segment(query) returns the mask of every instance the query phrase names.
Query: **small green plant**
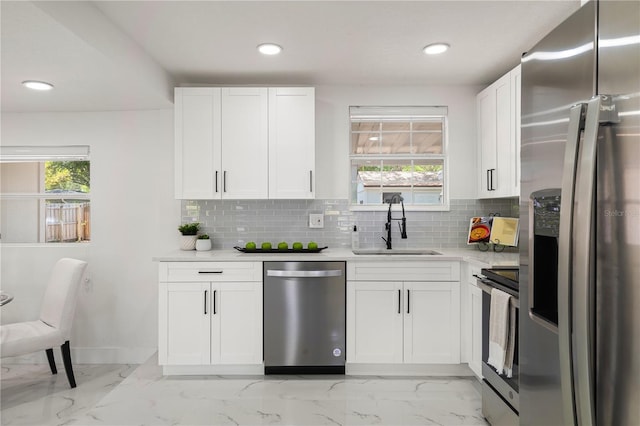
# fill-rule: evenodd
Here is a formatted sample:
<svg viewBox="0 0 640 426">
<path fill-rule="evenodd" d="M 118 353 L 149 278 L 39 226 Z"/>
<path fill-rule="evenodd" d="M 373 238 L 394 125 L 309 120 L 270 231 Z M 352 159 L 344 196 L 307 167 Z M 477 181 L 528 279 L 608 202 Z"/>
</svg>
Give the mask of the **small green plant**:
<svg viewBox="0 0 640 426">
<path fill-rule="evenodd" d="M 192 223 L 183 224 L 180 226 L 178 228 L 182 235 L 197 235 L 198 230 L 199 232 L 200 223 L 196 222 Z"/>
<path fill-rule="evenodd" d="M 206 240 L 210 239 L 209 235 L 207 234 L 203 234 L 198 236 L 198 239 L 202 240 Z"/>
</svg>

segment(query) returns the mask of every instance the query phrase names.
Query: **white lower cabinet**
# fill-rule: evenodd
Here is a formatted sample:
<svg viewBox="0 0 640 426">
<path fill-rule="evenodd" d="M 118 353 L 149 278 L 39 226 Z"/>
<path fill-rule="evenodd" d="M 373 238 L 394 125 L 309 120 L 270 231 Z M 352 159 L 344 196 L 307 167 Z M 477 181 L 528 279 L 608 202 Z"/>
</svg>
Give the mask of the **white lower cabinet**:
<svg viewBox="0 0 640 426">
<path fill-rule="evenodd" d="M 200 262 L 192 266 L 177 262 L 160 265 L 159 314 L 159 364 L 165 366 L 195 366 L 262 365 L 262 295 L 261 264 L 249 262 L 232 264 Z M 169 276 L 178 277 L 183 281 L 166 281 Z"/>
<path fill-rule="evenodd" d="M 210 364 L 211 358 L 211 317 L 204 312 L 204 304 L 207 299 L 207 293 L 210 289 L 210 283 L 160 283 L 160 311 L 167 314 L 160 317 L 160 335 L 159 364 L 189 365 Z"/>
<path fill-rule="evenodd" d="M 474 285 L 469 285 L 470 303 L 471 331 L 469 363 L 469 366 L 478 378 L 482 378 L 482 290 Z"/>
<path fill-rule="evenodd" d="M 402 282 L 348 282 L 347 299 L 347 362 L 376 363 L 403 363 L 403 321 L 401 297 L 403 287 Z"/>
<path fill-rule="evenodd" d="M 444 364 L 460 362 L 460 340 L 459 283 L 445 282 L 413 282 L 404 284 L 405 292 L 407 297 L 404 312 L 404 363 L 427 363 Z"/>
<path fill-rule="evenodd" d="M 466 307 L 466 316 L 463 317 L 465 322 L 464 326 L 465 332 L 465 346 L 468 364 L 470 368 L 478 378 L 482 379 L 482 290 L 476 285 L 476 275 L 481 274 L 481 267 L 471 264 L 467 264 L 465 280 L 464 278 L 466 295 L 465 301 Z"/>
<path fill-rule="evenodd" d="M 262 331 L 262 283 L 224 283 L 213 286 L 214 297 L 219 292 L 212 307 L 213 311 L 212 318 L 212 363 L 229 364 L 251 364 L 262 363 Z"/>
<path fill-rule="evenodd" d="M 371 264 L 372 270 L 362 264 L 352 267 L 351 279 L 348 283 L 347 304 L 347 363 L 385 364 L 460 364 L 460 298 L 459 265 L 456 261 L 446 265 L 434 263 L 431 267 L 427 265 L 406 265 L 413 274 L 428 279 L 430 269 L 442 272 L 444 266 L 451 272 L 448 276 L 438 275 L 450 281 L 390 281 L 358 280 L 358 270 L 361 276 L 370 276 L 381 264 Z M 389 275 L 395 272 L 397 277 L 402 278 L 403 265 L 398 262 L 386 265 Z M 418 268 L 424 268 L 423 273 L 418 273 Z"/>
</svg>

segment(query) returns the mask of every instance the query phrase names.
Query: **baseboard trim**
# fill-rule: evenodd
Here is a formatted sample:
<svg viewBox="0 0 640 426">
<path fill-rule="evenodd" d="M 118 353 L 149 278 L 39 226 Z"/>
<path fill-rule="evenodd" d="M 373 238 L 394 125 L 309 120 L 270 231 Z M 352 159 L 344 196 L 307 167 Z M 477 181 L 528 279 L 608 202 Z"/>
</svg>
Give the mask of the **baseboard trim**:
<svg viewBox="0 0 640 426">
<path fill-rule="evenodd" d="M 362 364 L 346 363 L 346 375 L 367 375 L 390 376 L 460 376 L 464 377 L 469 376 L 476 376 L 467 364 Z"/>
<path fill-rule="evenodd" d="M 144 364 L 157 350 L 157 348 L 127 348 L 119 347 L 97 348 L 73 348 L 72 346 L 71 351 L 72 364 Z M 3 358 L 2 362 L 8 364 L 49 364 L 44 350 L 20 356 Z M 59 347 L 53 348 L 56 364 L 62 363 L 62 355 Z"/>
<path fill-rule="evenodd" d="M 174 365 L 163 365 L 163 375 L 264 375 L 264 364 L 257 364 L 255 365 L 182 365 L 178 366 Z"/>
</svg>

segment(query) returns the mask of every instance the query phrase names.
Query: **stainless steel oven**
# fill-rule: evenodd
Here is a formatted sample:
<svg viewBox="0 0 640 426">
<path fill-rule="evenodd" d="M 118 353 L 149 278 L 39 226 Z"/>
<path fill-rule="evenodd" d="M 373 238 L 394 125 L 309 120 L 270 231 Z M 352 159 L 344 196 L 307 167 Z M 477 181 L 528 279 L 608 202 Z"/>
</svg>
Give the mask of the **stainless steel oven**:
<svg viewBox="0 0 640 426">
<path fill-rule="evenodd" d="M 481 274 L 478 278 L 478 286 L 483 290 L 482 309 L 482 370 L 483 378 L 482 401 L 482 413 L 492 426 L 503 425 L 517 425 L 519 408 L 519 377 L 518 324 L 519 310 L 518 267 L 515 268 L 500 268 L 482 269 Z M 489 350 L 489 325 L 491 298 L 491 292 L 494 287 L 511 295 L 510 302 L 516 309 L 515 347 L 512 377 L 497 373 L 495 369 L 488 364 Z"/>
</svg>

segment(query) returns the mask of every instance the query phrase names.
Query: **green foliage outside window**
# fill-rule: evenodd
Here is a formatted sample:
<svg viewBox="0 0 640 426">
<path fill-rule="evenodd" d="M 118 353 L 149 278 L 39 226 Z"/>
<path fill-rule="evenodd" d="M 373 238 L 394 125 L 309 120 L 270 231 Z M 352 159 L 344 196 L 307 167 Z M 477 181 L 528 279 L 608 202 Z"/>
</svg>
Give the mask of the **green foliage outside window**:
<svg viewBox="0 0 640 426">
<path fill-rule="evenodd" d="M 90 161 L 47 161 L 45 164 L 45 191 L 57 190 L 76 191 L 86 193 L 90 192 Z"/>
</svg>

